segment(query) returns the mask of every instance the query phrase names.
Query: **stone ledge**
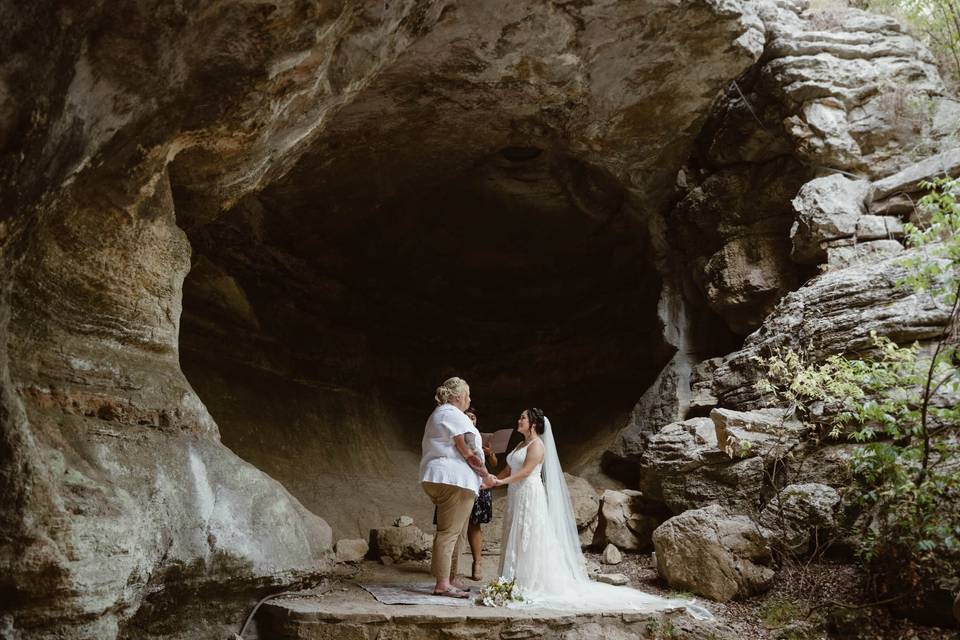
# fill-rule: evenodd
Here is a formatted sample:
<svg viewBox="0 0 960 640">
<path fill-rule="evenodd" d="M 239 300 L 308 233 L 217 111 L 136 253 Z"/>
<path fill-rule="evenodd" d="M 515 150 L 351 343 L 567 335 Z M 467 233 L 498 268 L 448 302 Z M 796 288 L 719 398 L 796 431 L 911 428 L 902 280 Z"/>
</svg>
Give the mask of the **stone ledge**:
<svg viewBox="0 0 960 640">
<path fill-rule="evenodd" d="M 646 638 L 669 637 L 681 640 L 726 640 L 734 637 L 729 628 L 717 622 L 708 623 L 695 620 L 679 609 L 651 612 L 602 612 L 577 614 L 545 609 L 505 609 L 501 608 L 412 605 L 385 605 L 376 601 L 356 584 L 348 584 L 346 588 L 320 596 L 289 597 L 265 603 L 257 617 L 260 640 L 325 640 L 337 638 L 376 639 L 410 639 L 471 638 L 475 639 L 554 638 L 569 640 L 585 640 L 589 638 Z"/>
</svg>

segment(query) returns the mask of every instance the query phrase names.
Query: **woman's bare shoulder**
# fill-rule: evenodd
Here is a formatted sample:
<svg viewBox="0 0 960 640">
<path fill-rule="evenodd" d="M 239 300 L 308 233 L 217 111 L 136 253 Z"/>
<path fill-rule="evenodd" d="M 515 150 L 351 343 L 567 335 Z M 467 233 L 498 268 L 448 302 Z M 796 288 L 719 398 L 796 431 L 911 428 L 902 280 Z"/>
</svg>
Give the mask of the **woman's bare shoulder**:
<svg viewBox="0 0 960 640">
<path fill-rule="evenodd" d="M 528 456 L 532 455 L 535 458 L 543 456 L 544 452 L 544 446 L 542 440 L 538 438 L 528 446 Z"/>
</svg>

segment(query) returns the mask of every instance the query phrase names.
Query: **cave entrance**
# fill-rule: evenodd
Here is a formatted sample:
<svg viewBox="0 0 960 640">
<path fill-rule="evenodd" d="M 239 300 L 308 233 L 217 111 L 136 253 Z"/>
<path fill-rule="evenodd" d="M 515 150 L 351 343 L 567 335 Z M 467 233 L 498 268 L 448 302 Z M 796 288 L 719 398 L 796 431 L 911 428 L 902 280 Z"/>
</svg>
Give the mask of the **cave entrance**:
<svg viewBox="0 0 960 640">
<path fill-rule="evenodd" d="M 360 536 L 406 512 L 428 528 L 432 509 L 417 483 L 420 441 L 436 385 L 452 374 L 469 381 L 483 431 L 514 426 L 522 408 L 542 406 L 555 424 L 562 462 L 572 472 L 592 470 L 635 404 L 673 354 L 658 314 L 662 283 L 653 261 L 646 225 L 617 180 L 567 147 L 561 134 L 532 116 L 523 102 L 437 109 L 438 100 L 402 99 L 417 93 L 386 78 L 336 115 L 285 176 L 211 220 L 199 215 L 189 187 L 198 160 L 188 150 L 170 166 L 179 223 L 186 229 L 193 248 L 193 267 L 185 283 L 180 341 L 182 369 L 217 422 L 225 445 L 281 482 L 311 510 L 329 520 L 335 537 Z M 383 103 L 388 98 L 406 106 L 385 119 Z"/>
</svg>

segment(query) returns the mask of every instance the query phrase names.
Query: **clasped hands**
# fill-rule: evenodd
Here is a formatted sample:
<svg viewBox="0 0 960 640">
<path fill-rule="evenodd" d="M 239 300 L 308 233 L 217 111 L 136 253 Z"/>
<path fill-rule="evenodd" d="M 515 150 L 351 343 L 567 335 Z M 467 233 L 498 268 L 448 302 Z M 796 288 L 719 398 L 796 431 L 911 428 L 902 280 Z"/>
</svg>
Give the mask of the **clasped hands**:
<svg viewBox="0 0 960 640">
<path fill-rule="evenodd" d="M 478 456 L 472 456 L 467 459 L 468 464 L 483 478 L 480 489 L 487 489 L 504 484 L 501 480 L 494 475 L 487 472 L 481 460 Z"/>
<path fill-rule="evenodd" d="M 488 489 L 493 487 L 500 486 L 504 484 L 501 479 L 498 478 L 494 475 L 488 473 L 483 479 L 480 488 L 483 489 Z"/>
</svg>

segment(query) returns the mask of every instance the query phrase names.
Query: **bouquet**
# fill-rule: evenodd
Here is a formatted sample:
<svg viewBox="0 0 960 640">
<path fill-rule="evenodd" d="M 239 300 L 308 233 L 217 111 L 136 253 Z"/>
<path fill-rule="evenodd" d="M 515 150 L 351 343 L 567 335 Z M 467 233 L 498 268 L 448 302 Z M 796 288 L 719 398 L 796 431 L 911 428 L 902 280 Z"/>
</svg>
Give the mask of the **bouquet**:
<svg viewBox="0 0 960 640">
<path fill-rule="evenodd" d="M 498 607 L 506 606 L 510 601 L 523 602 L 524 599 L 520 588 L 516 586 L 516 579 L 507 580 L 505 577 L 499 577 L 482 588 L 477 599 L 477 603 L 485 606 Z"/>
</svg>

